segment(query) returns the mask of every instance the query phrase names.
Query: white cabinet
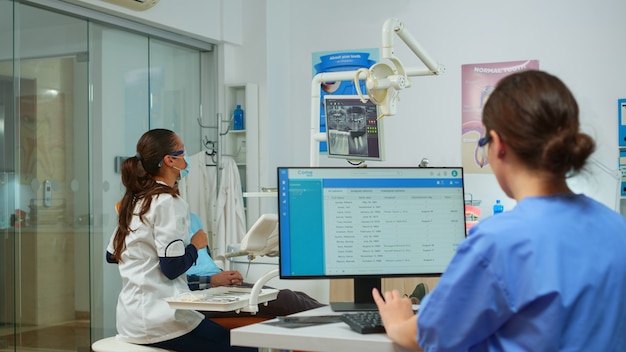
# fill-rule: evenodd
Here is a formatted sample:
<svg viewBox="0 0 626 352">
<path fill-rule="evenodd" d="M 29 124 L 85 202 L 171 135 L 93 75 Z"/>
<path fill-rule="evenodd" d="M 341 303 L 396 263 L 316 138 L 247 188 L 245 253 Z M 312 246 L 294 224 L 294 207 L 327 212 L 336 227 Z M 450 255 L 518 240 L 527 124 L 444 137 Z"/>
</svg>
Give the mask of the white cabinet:
<svg viewBox="0 0 626 352">
<path fill-rule="evenodd" d="M 243 84 L 226 84 L 225 89 L 225 109 L 227 113 L 221 127 L 221 148 L 223 157 L 232 157 L 236 162 L 240 173 L 243 192 L 260 192 L 259 177 L 259 128 L 258 85 L 249 83 Z M 259 218 L 259 200 L 255 197 L 246 197 L 244 200 L 246 207 L 247 226 L 249 227 Z M 244 130 L 232 130 L 233 112 L 238 103 L 244 111 Z"/>
</svg>

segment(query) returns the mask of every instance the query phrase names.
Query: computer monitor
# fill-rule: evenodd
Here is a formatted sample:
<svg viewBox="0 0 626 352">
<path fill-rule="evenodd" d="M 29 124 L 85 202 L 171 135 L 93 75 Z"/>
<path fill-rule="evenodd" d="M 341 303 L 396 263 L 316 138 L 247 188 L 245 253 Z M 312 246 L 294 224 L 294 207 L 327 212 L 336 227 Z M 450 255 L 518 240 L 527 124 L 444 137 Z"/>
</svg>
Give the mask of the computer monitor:
<svg viewBox="0 0 626 352">
<path fill-rule="evenodd" d="M 373 286 L 380 289 L 382 277 L 436 276 L 443 273 L 454 254 L 458 245 L 466 236 L 465 226 L 463 169 L 459 167 L 433 167 L 429 168 L 409 167 L 278 167 L 279 248 L 279 270 L 281 279 L 319 279 L 354 278 L 354 302 L 331 302 L 332 309 L 337 311 L 352 310 L 376 310 L 371 293 Z"/>
<path fill-rule="evenodd" d="M 378 106 L 370 100 L 362 102 L 358 96 L 344 95 L 325 95 L 324 100 L 324 105 L 326 124 L 326 130 L 328 150 L 328 156 L 334 158 L 341 158 L 351 160 L 375 160 L 379 161 L 384 159 L 382 120 L 378 120 L 379 112 Z"/>
</svg>

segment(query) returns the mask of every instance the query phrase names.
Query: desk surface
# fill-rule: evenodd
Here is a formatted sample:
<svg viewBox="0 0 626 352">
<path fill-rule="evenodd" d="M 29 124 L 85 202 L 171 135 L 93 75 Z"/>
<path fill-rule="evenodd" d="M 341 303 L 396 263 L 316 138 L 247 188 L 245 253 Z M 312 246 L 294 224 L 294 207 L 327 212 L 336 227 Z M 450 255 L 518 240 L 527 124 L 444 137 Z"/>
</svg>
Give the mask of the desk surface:
<svg viewBox="0 0 626 352">
<path fill-rule="evenodd" d="M 231 345 L 278 349 L 334 352 L 357 351 L 371 352 L 398 351 L 407 351 L 391 341 L 384 333 L 374 334 L 360 334 L 353 331 L 344 323 L 334 323 L 298 328 L 286 328 L 270 325 L 265 322 L 250 325 L 231 330 Z M 341 314 L 333 311 L 328 307 L 323 307 L 296 314 L 298 316 L 313 316 L 318 315 Z M 275 322 L 275 319 L 268 322 Z"/>
</svg>

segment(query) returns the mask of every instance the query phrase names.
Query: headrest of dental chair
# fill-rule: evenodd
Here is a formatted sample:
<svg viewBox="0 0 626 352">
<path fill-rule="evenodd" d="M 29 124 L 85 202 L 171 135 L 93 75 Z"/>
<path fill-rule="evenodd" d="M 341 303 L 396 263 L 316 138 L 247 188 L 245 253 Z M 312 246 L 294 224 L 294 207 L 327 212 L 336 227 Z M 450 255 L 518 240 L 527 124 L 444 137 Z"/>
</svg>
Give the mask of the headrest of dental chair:
<svg viewBox="0 0 626 352">
<path fill-rule="evenodd" d="M 277 214 L 262 214 L 259 218 L 243 238 L 240 245 L 240 250 L 246 252 L 250 255 L 259 255 L 274 256 L 278 255 L 278 218 Z"/>
</svg>

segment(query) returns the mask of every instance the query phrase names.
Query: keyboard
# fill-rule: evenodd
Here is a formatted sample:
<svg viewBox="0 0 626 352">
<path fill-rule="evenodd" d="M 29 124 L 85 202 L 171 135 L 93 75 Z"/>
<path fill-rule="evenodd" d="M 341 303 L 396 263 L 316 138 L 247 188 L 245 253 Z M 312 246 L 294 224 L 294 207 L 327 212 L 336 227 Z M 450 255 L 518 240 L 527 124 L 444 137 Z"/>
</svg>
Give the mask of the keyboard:
<svg viewBox="0 0 626 352">
<path fill-rule="evenodd" d="M 378 311 L 362 311 L 360 312 L 343 313 L 341 316 L 341 320 L 349 326 L 353 330 L 361 334 L 380 333 L 386 332 L 384 327 Z"/>
</svg>

